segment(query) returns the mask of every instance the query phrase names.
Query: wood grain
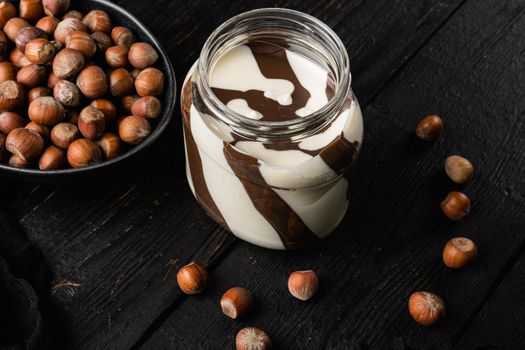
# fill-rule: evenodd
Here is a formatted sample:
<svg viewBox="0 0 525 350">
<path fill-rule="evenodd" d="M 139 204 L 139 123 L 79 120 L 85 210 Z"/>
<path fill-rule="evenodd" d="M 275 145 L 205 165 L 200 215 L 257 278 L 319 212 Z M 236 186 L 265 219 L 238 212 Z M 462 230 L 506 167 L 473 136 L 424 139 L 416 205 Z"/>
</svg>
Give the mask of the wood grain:
<svg viewBox="0 0 525 350">
<path fill-rule="evenodd" d="M 268 331 L 279 349 L 344 349 L 363 348 L 384 349 L 399 341 L 408 341 L 415 348 L 451 348 L 470 325 L 473 317 L 499 282 L 513 256 L 523 250 L 525 239 L 523 229 L 525 157 L 521 150 L 525 147 L 523 114 L 525 103 L 522 98 L 525 39 L 522 34 L 525 28 L 524 5 L 521 1 L 485 1 L 466 3 L 406 65 L 371 102 L 365 109 L 365 146 L 353 187 L 353 200 L 349 212 L 338 233 L 313 250 L 290 253 L 270 252 L 241 243 L 222 260 L 213 271 L 217 283 L 204 295 L 186 299 L 144 345 L 145 349 L 168 348 L 222 349 L 230 347 L 237 330 L 246 325 L 258 326 Z M 462 189 L 471 197 L 473 204 L 472 216 L 459 223 L 448 222 L 439 211 L 439 203 L 450 190 L 459 188 L 446 179 L 442 167 L 446 157 L 456 152 L 472 160 L 477 170 L 474 179 Z M 423 328 L 412 321 L 406 309 L 409 294 L 420 289 L 434 291 L 446 300 L 448 317 L 434 328 Z M 467 235 L 480 245 L 480 259 L 468 269 L 457 271 L 446 269 L 441 260 L 441 251 L 447 240 L 456 235 Z M 217 300 L 223 291 L 235 285 L 247 287 L 255 294 L 258 307 L 251 316 L 240 322 L 232 322 L 221 315 Z M 286 289 L 287 276 L 293 269 L 316 269 L 321 276 L 322 288 L 318 297 L 307 304 L 292 300 Z M 422 115 L 436 112 L 443 115 L 447 134 L 438 144 L 423 145 L 413 135 L 415 125 Z M 494 342 L 504 343 L 504 335 L 494 334 Z"/>
</svg>

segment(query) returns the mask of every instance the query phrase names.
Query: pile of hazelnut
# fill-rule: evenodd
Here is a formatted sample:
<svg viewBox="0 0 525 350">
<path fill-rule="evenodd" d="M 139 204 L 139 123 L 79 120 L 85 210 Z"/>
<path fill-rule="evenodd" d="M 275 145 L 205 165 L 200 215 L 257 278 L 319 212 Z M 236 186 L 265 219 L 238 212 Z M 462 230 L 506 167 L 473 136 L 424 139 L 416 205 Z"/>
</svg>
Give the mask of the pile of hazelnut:
<svg viewBox="0 0 525 350">
<path fill-rule="evenodd" d="M 220 299 L 220 306 L 224 315 L 232 319 L 236 319 L 244 316 L 252 310 L 253 302 L 253 298 L 251 292 L 242 287 L 233 287 L 225 292 Z M 177 281 L 180 288 L 185 294 L 192 295 L 200 293 L 208 286 L 209 274 L 206 268 L 200 263 L 195 261 L 179 269 L 177 276 Z M 317 274 L 311 270 L 293 272 L 289 275 L 288 282 L 288 290 L 293 297 L 302 301 L 306 301 L 310 299 L 317 293 L 319 285 L 319 280 Z M 259 328 L 255 327 L 247 327 L 239 330 L 236 337 L 235 342 L 237 350 L 268 350 L 272 348 L 272 344 L 270 338 L 266 332 Z"/>
<path fill-rule="evenodd" d="M 410 314 L 415 321 L 424 326 L 430 326 L 435 324 L 445 316 L 445 303 L 441 297 L 429 291 L 416 291 L 410 296 L 408 304 Z M 442 258 L 445 265 L 450 268 L 455 269 L 459 269 L 464 267 L 473 261 L 478 256 L 478 249 L 476 244 L 468 238 L 464 237 L 454 237 L 447 242 L 442 253 Z M 441 209 L 444 215 L 450 219 L 456 221 L 461 220 L 470 213 L 471 205 L 470 200 L 466 194 L 458 191 L 451 191 L 441 203 Z M 461 185 L 467 183 L 472 177 L 474 172 L 474 168 L 471 162 L 467 159 L 458 155 L 452 155 L 446 159 L 444 168 L 447 175 L 454 183 Z M 416 128 L 416 135 L 423 140 L 429 142 L 433 142 L 440 139 L 444 130 L 444 125 L 443 120 L 436 114 L 427 116 L 420 121 Z"/>
<path fill-rule="evenodd" d="M 18 9 L 10 2 L 0 2 L 0 117 L 0 161 L 19 168 L 37 168 L 44 170 L 84 167 L 117 157 L 129 148 L 142 142 L 151 132 L 151 121 L 160 115 L 163 106 L 158 98 L 164 91 L 164 73 L 153 66 L 159 60 L 156 50 L 148 43 L 138 42 L 130 29 L 120 26 L 114 27 L 109 14 L 101 10 L 93 10 L 86 14 L 73 10 L 69 10 L 70 0 L 21 0 Z"/>
</svg>

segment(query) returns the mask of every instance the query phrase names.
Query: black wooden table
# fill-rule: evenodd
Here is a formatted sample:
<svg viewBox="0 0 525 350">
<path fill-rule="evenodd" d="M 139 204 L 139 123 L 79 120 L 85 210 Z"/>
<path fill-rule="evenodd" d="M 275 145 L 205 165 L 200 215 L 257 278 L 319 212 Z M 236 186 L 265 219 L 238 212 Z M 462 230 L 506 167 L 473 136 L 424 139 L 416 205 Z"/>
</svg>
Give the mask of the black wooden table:
<svg viewBox="0 0 525 350">
<path fill-rule="evenodd" d="M 147 165 L 140 164 L 117 178 L 100 179 L 98 183 L 55 186 L 3 183 L 10 199 L 9 214 L 43 256 L 52 277 L 49 293 L 62 345 L 72 349 L 232 349 L 237 329 L 250 324 L 267 330 L 278 349 L 325 349 L 454 348 L 525 349 L 525 4 L 524 0 L 370 0 L 332 1 L 297 0 L 281 1 L 122 1 L 118 3 L 140 18 L 156 34 L 172 58 L 180 84 L 210 32 L 230 16 L 256 7 L 281 6 L 305 11 L 328 23 L 340 36 L 350 52 L 354 88 L 364 111 L 365 143 L 352 185 L 352 201 L 346 218 L 337 232 L 315 249 L 292 252 L 270 251 L 246 244 L 222 230 L 208 218 L 195 201 L 186 182 L 180 113 L 149 155 Z M 475 164 L 475 178 L 461 189 L 470 196 L 474 207 L 468 219 L 455 223 L 443 218 L 438 206 L 448 191 L 459 188 L 444 176 L 443 160 L 456 152 L 470 159 Z M 407 313 L 407 300 L 412 291 L 431 290 L 442 296 L 447 306 L 447 318 L 436 327 L 422 328 Z M 444 267 L 440 254 L 446 241 L 456 235 L 466 235 L 479 244 L 480 256 L 476 263 L 459 272 Z M 177 269 L 193 259 L 207 262 L 214 278 L 204 294 L 188 298 L 179 291 L 175 277 Z M 243 321 L 233 321 L 221 315 L 218 300 L 226 288 L 242 284 L 255 294 L 257 309 Z M 291 298 L 286 287 L 287 275 L 295 269 L 315 269 L 321 277 L 321 292 L 306 304 Z M 425 145 L 414 136 L 414 127 L 422 116 L 436 112 L 446 120 L 445 137 L 437 144 Z"/>
</svg>

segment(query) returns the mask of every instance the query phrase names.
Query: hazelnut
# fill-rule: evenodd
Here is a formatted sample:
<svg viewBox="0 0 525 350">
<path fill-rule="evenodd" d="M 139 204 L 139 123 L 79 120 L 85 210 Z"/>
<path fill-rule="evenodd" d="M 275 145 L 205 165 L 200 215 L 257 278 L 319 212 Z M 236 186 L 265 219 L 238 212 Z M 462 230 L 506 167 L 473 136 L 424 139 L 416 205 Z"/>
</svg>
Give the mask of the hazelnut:
<svg viewBox="0 0 525 350">
<path fill-rule="evenodd" d="M 115 70 L 110 74 L 109 79 L 109 88 L 112 95 L 117 96 L 123 96 L 128 95 L 133 92 L 134 87 L 134 83 L 133 79 L 127 70 L 123 68 L 120 68 Z"/>
<path fill-rule="evenodd" d="M 6 141 L 6 149 L 13 154 L 25 161 L 30 162 L 38 158 L 42 152 L 44 145 L 44 141 L 42 137 L 36 132 L 32 130 L 23 128 L 18 128 L 11 131 L 8 135 Z"/>
<path fill-rule="evenodd" d="M 75 50 L 69 49 L 66 48 L 60 51 L 55 57 L 53 61 L 53 73 L 60 79 L 72 79 L 76 77 L 84 67 L 85 62 L 84 57 L 81 53 Z"/>
<path fill-rule="evenodd" d="M 30 25 L 26 20 L 16 17 L 12 17 L 14 18 L 9 19 L 5 25 L 4 26 L 3 30 L 7 37 L 13 42 L 15 42 L 16 37 L 17 33 L 23 28 L 31 26 Z"/>
<path fill-rule="evenodd" d="M 135 80 L 135 87 L 138 95 L 142 97 L 149 96 L 158 96 L 163 93 L 164 85 L 164 75 L 159 69 L 155 68 L 147 68 L 142 70 L 138 76 Z"/>
<path fill-rule="evenodd" d="M 110 67 L 114 68 L 118 68 L 127 66 L 129 62 L 128 61 L 128 54 L 129 50 L 126 46 L 120 45 L 116 45 L 118 46 L 113 46 L 107 49 L 105 53 L 105 57 L 106 61 Z"/>
<path fill-rule="evenodd" d="M 469 263 L 477 257 L 478 253 L 477 245 L 471 240 L 467 238 L 461 237 L 455 237 L 448 241 L 443 251 L 443 260 L 446 266 L 450 268 L 458 269 L 463 267 Z"/>
<path fill-rule="evenodd" d="M 140 97 L 136 95 L 130 95 L 128 96 L 124 96 L 121 100 L 121 105 L 124 110 L 128 113 L 131 113 L 132 106 L 136 101 L 140 99 Z"/>
<path fill-rule="evenodd" d="M 56 52 L 54 45 L 48 40 L 43 38 L 34 39 L 27 43 L 24 54 L 29 61 L 36 64 L 45 64 L 51 62 Z"/>
<path fill-rule="evenodd" d="M 104 132 L 105 126 L 105 118 L 103 113 L 99 110 L 91 106 L 87 106 L 80 112 L 78 120 L 78 127 L 82 135 L 86 138 L 92 140 L 99 138 Z"/>
<path fill-rule="evenodd" d="M 1 55 L 6 54 L 9 48 L 9 42 L 7 37 L 4 32 L 0 30 L 0 53 Z"/>
<path fill-rule="evenodd" d="M 52 40 L 51 42 L 55 48 L 55 51 L 58 52 L 62 50 L 63 48 L 64 50 L 65 45 L 55 40 Z"/>
<path fill-rule="evenodd" d="M 25 97 L 25 92 L 23 87 L 19 84 L 14 81 L 11 80 L 0 83 L 0 110 L 9 111 L 15 110 L 19 108 L 23 105 Z"/>
<path fill-rule="evenodd" d="M 56 29 L 60 21 L 59 19 L 53 16 L 47 16 L 42 18 L 36 23 L 36 27 L 42 30 L 48 34 L 48 35 L 53 36 Z"/>
<path fill-rule="evenodd" d="M 24 127 L 27 129 L 33 130 L 34 131 L 41 135 L 44 140 L 49 140 L 50 138 L 50 131 L 48 127 L 43 125 L 38 124 L 34 122 L 30 122 Z"/>
<path fill-rule="evenodd" d="M 83 23 L 79 19 L 73 18 L 68 18 L 61 21 L 58 25 L 54 33 L 55 40 L 63 44 L 65 44 L 67 36 L 71 34 L 72 32 L 77 31 L 82 31 L 86 32 L 88 30 Z"/>
<path fill-rule="evenodd" d="M 26 87 L 31 88 L 38 86 L 45 82 L 47 78 L 47 71 L 45 67 L 40 65 L 34 64 L 25 67 L 20 70 L 17 75 L 17 82 L 22 85 Z"/>
<path fill-rule="evenodd" d="M 9 59 L 16 67 L 21 68 L 33 64 L 25 57 L 24 53 L 17 48 L 15 47 L 11 52 L 9 56 Z"/>
<path fill-rule="evenodd" d="M 2 1 L 1 3 L 0 1 L 0 29 L 3 29 L 5 25 L 10 19 L 15 17 L 17 15 L 17 11 L 14 5 L 10 2 L 6 1 Z"/>
<path fill-rule="evenodd" d="M 84 16 L 82 12 L 75 10 L 70 10 L 64 14 L 62 18 L 63 20 L 66 19 L 71 18 L 79 20 L 82 20 Z"/>
<path fill-rule="evenodd" d="M 11 155 L 8 162 L 9 166 L 17 168 L 30 168 L 31 166 L 31 162 L 25 160 L 15 155 Z"/>
<path fill-rule="evenodd" d="M 430 326 L 434 324 L 444 317 L 445 313 L 445 305 L 443 300 L 438 296 L 430 292 L 419 291 L 414 293 L 410 296 L 409 303 L 409 311 L 414 320 L 418 323 L 424 326 Z"/>
<path fill-rule="evenodd" d="M 56 124 L 51 131 L 51 135 L 50 135 L 52 143 L 56 146 L 62 149 L 67 150 L 71 143 L 80 137 L 79 129 L 76 125 L 65 122 Z"/>
<path fill-rule="evenodd" d="M 20 29 L 17 33 L 15 37 L 15 42 L 16 46 L 21 52 L 25 52 L 25 48 L 28 43 L 33 39 L 42 38 L 47 39 L 47 33 L 40 29 L 36 27 L 32 26 L 28 26 Z"/>
<path fill-rule="evenodd" d="M 66 154 L 63 150 L 56 147 L 50 144 L 44 151 L 41 156 L 39 160 L 39 170 L 51 170 L 60 169 L 64 168 L 67 164 L 67 159 Z"/>
<path fill-rule="evenodd" d="M 53 89 L 54 87 L 61 79 L 56 76 L 54 72 L 50 72 L 48 76 L 47 85 L 47 86 L 49 89 Z"/>
<path fill-rule="evenodd" d="M 12 63 L 5 61 L 7 62 L 0 62 L 0 83 L 9 80 L 16 80 L 16 76 L 17 72 L 16 73 L 16 68 Z"/>
<path fill-rule="evenodd" d="M 118 27 L 113 28 L 111 32 L 111 38 L 115 44 L 116 45 L 122 45 L 129 48 L 136 40 L 132 32 L 129 28 L 120 26 L 116 26 Z"/>
<path fill-rule="evenodd" d="M 96 164 L 102 162 L 102 152 L 100 148 L 93 141 L 86 139 L 78 139 L 73 142 L 69 147 L 67 151 L 67 159 L 70 165 L 75 168 L 78 168 Z"/>
<path fill-rule="evenodd" d="M 4 134 L 9 134 L 12 130 L 23 127 L 26 123 L 24 119 L 21 115 L 18 114 L 13 112 L 4 112 L 0 113 L 0 132 Z"/>
<path fill-rule="evenodd" d="M 450 179 L 454 182 L 458 184 L 463 184 L 467 182 L 472 177 L 474 169 L 472 163 L 468 160 L 458 155 L 452 155 L 446 159 L 445 166 L 445 170 Z"/>
<path fill-rule="evenodd" d="M 59 80 L 55 85 L 53 89 L 53 97 L 59 102 L 66 107 L 77 107 L 80 103 L 81 96 L 80 92 L 77 86 L 71 82 L 66 80 Z"/>
<path fill-rule="evenodd" d="M 242 329 L 237 333 L 236 340 L 236 350 L 268 350 L 272 348 L 271 340 L 267 334 L 262 330 L 258 328 L 252 327 L 247 327 Z"/>
<path fill-rule="evenodd" d="M 70 0 L 42 0 L 45 13 L 48 15 L 56 16 L 61 15 L 67 11 L 70 5 Z"/>
<path fill-rule="evenodd" d="M 181 290 L 185 293 L 191 295 L 196 294 L 202 292 L 206 288 L 208 281 L 209 276 L 207 271 L 204 266 L 197 262 L 193 262 L 185 266 L 180 269 L 177 274 L 177 282 Z"/>
<path fill-rule="evenodd" d="M 44 96 L 45 97 L 40 97 L 31 102 L 29 106 L 28 113 L 30 119 L 38 124 L 49 126 L 53 126 L 62 121 L 65 117 L 65 112 L 63 107 L 61 103 L 60 103 L 52 97 Z"/>
<path fill-rule="evenodd" d="M 153 96 L 148 96 L 141 98 L 134 102 L 131 108 L 132 115 L 140 116 L 148 119 L 152 119 L 156 118 L 161 114 L 162 110 L 162 105 L 159 99 Z"/>
<path fill-rule="evenodd" d="M 96 99 L 98 100 L 93 100 L 90 105 L 91 106 L 99 110 L 103 113 L 105 117 L 106 123 L 111 122 L 117 119 L 118 113 L 116 106 L 110 100 L 104 99 Z"/>
<path fill-rule="evenodd" d="M 91 34 L 91 35 L 97 46 L 97 50 L 101 52 L 105 52 L 108 48 L 112 46 L 112 42 L 110 37 L 106 33 L 100 32 L 95 32 Z"/>
<path fill-rule="evenodd" d="M 110 33 L 113 27 L 110 17 L 107 12 L 100 10 L 92 10 L 85 16 L 82 21 L 88 29 L 92 32 L 99 32 Z"/>
<path fill-rule="evenodd" d="M 28 20 L 36 20 L 42 17 L 44 13 L 42 4 L 41 0 L 20 0 L 19 9 L 19 14 L 21 18 Z"/>
<path fill-rule="evenodd" d="M 444 125 L 442 119 L 437 115 L 429 115 L 422 119 L 418 124 L 416 128 L 416 133 L 418 137 L 426 141 L 430 142 L 435 141 L 440 138 L 442 134 L 444 129 Z"/>
<path fill-rule="evenodd" d="M 449 218 L 456 221 L 460 220 L 469 214 L 471 206 L 469 198 L 464 194 L 460 192 L 456 191 L 451 191 L 447 196 L 441 203 L 441 208 L 444 214 Z"/>
<path fill-rule="evenodd" d="M 119 133 L 120 138 L 126 143 L 136 145 L 142 142 L 151 132 L 151 127 L 149 123 L 145 118 L 136 116 L 128 116 L 121 120 L 118 127 Z"/>
<path fill-rule="evenodd" d="M 128 57 L 129 61 L 134 68 L 143 69 L 152 66 L 158 59 L 158 55 L 154 48 L 148 43 L 140 42 L 142 43 L 135 43 L 130 47 Z"/>
<path fill-rule="evenodd" d="M 225 292 L 222 297 L 220 301 L 221 308 L 223 313 L 230 318 L 235 319 L 244 315 L 250 310 L 252 306 L 253 300 L 252 296 L 250 292 L 244 288 L 240 287 L 234 287 Z"/>
<path fill-rule="evenodd" d="M 95 141 L 102 150 L 105 156 L 105 159 L 108 160 L 115 158 L 121 154 L 122 144 L 120 138 L 116 135 L 112 133 L 104 133 L 98 141 Z"/>
<path fill-rule="evenodd" d="M 67 36 L 65 46 L 67 48 L 76 50 L 83 54 L 86 59 L 90 59 L 95 55 L 97 48 L 96 44 L 92 37 L 88 34 L 84 32 L 80 31 L 74 31 Z"/>
<path fill-rule="evenodd" d="M 91 99 L 96 99 L 102 97 L 106 93 L 108 89 L 106 76 L 104 72 L 100 67 L 96 66 L 89 66 L 80 72 L 79 76 L 77 78 L 77 85 L 84 96 Z"/>
<path fill-rule="evenodd" d="M 290 274 L 288 281 L 288 288 L 290 293 L 296 298 L 300 300 L 305 301 L 309 299 L 315 295 L 318 289 L 319 282 L 317 274 L 311 270 L 307 270 L 305 271 L 297 271 Z"/>
</svg>

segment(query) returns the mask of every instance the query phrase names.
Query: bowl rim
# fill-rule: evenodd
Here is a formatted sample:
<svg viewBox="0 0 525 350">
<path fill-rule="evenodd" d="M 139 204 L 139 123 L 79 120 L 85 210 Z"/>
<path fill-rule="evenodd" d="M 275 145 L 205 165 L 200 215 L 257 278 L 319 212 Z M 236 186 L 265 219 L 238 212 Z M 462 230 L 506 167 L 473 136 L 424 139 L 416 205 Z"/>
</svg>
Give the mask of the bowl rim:
<svg viewBox="0 0 525 350">
<path fill-rule="evenodd" d="M 135 33 L 141 32 L 148 43 L 152 44 L 156 48 L 159 53 L 159 57 L 164 61 L 168 72 L 164 72 L 166 85 L 172 84 L 173 93 L 173 97 L 163 95 L 165 101 L 170 101 L 170 103 L 163 107 L 161 115 L 157 117 L 158 123 L 149 136 L 144 141 L 117 157 L 103 162 L 85 167 L 50 170 L 43 170 L 30 168 L 18 168 L 10 166 L 7 164 L 0 163 L 0 178 L 3 174 L 12 175 L 25 175 L 34 177 L 47 178 L 55 176 L 60 176 L 85 174 L 99 170 L 106 167 L 110 167 L 122 161 L 128 160 L 132 157 L 143 151 L 154 143 L 165 130 L 172 119 L 176 107 L 177 97 L 177 87 L 176 78 L 172 63 L 167 53 L 160 42 L 142 22 L 138 18 L 122 7 L 107 0 L 90 0 L 83 3 L 95 3 L 107 7 L 133 22 Z M 167 94 L 169 87 L 165 88 L 165 94 Z"/>
</svg>

